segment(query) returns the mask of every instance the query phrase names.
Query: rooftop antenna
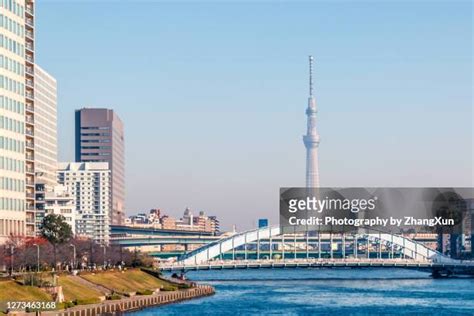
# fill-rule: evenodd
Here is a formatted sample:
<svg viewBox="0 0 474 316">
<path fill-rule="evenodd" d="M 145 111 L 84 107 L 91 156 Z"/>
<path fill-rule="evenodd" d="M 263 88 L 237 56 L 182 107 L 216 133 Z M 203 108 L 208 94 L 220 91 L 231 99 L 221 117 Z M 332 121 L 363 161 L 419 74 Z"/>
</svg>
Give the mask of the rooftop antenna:
<svg viewBox="0 0 474 316">
<path fill-rule="evenodd" d="M 311 98 L 313 95 L 313 77 L 312 79 L 313 71 L 313 60 L 314 60 L 313 56 L 310 55 L 309 58 L 309 94 Z"/>
</svg>

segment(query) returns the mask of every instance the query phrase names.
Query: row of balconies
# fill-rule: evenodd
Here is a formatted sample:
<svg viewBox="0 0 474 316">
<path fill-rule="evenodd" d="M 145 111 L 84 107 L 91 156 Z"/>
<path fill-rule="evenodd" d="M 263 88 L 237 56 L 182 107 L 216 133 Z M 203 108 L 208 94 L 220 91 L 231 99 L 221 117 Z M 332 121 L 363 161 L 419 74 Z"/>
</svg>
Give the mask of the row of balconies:
<svg viewBox="0 0 474 316">
<path fill-rule="evenodd" d="M 34 63 L 34 58 L 32 54 L 30 53 L 26 53 L 25 58 L 28 62 L 33 63 Z"/>
<path fill-rule="evenodd" d="M 34 81 L 31 79 L 26 79 L 26 85 L 29 87 L 34 88 Z"/>
<path fill-rule="evenodd" d="M 27 104 L 25 107 L 26 111 L 33 112 L 34 112 L 34 108 L 32 104 L 30 103 L 31 104 Z"/>
<path fill-rule="evenodd" d="M 34 67 L 27 66 L 26 68 L 25 66 L 25 73 L 27 74 L 34 75 Z"/>
<path fill-rule="evenodd" d="M 29 27 L 34 27 L 34 19 L 32 17 L 28 17 L 24 20 L 26 20 L 26 25 L 31 26 Z"/>
<path fill-rule="evenodd" d="M 25 11 L 31 15 L 34 15 L 34 8 L 32 4 L 27 4 L 25 7 Z"/>
<path fill-rule="evenodd" d="M 34 51 L 34 46 L 32 42 L 26 42 L 25 45 L 26 49 L 27 49 L 32 52 Z"/>
<path fill-rule="evenodd" d="M 32 41 L 34 38 L 34 32 L 32 30 L 28 30 L 28 28 L 25 33 L 27 37 L 29 37 Z"/>
<path fill-rule="evenodd" d="M 29 90 L 31 91 L 26 91 L 25 95 L 26 95 L 27 98 L 34 100 L 34 96 L 33 91 Z"/>
</svg>

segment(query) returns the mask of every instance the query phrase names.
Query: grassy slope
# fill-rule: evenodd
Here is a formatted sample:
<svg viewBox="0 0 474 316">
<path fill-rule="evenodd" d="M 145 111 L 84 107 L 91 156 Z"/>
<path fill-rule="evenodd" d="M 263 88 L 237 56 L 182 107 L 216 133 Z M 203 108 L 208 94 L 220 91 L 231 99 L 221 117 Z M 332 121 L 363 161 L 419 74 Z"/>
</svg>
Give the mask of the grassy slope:
<svg viewBox="0 0 474 316">
<path fill-rule="evenodd" d="M 159 288 L 162 286 L 168 286 L 169 283 L 158 279 L 140 270 L 129 270 L 123 273 L 119 272 L 113 272 L 99 273 L 94 275 L 90 274 L 80 275 L 89 281 L 120 292 L 132 292 L 142 290 Z"/>
<path fill-rule="evenodd" d="M 76 299 L 82 300 L 86 300 L 90 299 L 97 298 L 104 295 L 104 294 L 94 289 L 86 287 L 86 286 L 75 281 L 72 277 L 68 276 L 60 276 L 58 280 L 60 285 L 63 287 L 63 291 L 66 301 L 70 301 Z"/>
<path fill-rule="evenodd" d="M 52 297 L 40 289 L 36 287 L 28 286 L 24 286 L 20 285 L 13 281 L 0 281 L 0 301 L 52 301 Z"/>
</svg>

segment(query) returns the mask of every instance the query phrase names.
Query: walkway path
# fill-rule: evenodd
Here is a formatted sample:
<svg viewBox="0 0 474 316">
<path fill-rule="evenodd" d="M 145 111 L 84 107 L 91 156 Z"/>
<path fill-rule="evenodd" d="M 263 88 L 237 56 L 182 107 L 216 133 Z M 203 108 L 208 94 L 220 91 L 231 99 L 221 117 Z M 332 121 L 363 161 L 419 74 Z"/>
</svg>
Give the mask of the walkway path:
<svg viewBox="0 0 474 316">
<path fill-rule="evenodd" d="M 103 286 L 96 284 L 85 279 L 80 276 L 72 276 L 73 280 L 77 281 L 77 282 L 82 284 L 90 288 L 92 288 L 104 294 L 111 294 L 112 292 L 112 290 Z"/>
</svg>

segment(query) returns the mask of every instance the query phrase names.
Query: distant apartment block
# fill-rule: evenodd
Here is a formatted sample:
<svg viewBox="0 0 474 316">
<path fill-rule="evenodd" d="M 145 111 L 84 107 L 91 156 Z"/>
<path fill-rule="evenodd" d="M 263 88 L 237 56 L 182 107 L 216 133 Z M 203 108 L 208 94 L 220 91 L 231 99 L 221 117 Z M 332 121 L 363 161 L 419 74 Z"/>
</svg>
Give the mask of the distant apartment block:
<svg viewBox="0 0 474 316">
<path fill-rule="evenodd" d="M 74 199 L 76 212 L 76 235 L 93 239 L 95 241 L 102 244 L 108 244 L 110 232 L 110 219 L 109 219 L 111 204 L 111 173 L 107 162 L 96 162 L 92 163 L 59 163 L 57 172 L 58 178 L 58 183 L 66 186 L 71 193 Z"/>
<path fill-rule="evenodd" d="M 111 223 L 119 225 L 123 223 L 124 219 L 125 183 L 124 141 L 124 130 L 123 123 L 113 110 L 101 108 L 84 108 L 76 111 L 75 116 L 75 158 L 76 162 L 108 162 L 111 172 L 111 189 L 112 207 L 110 213 Z"/>
<path fill-rule="evenodd" d="M 141 213 L 131 216 L 125 220 L 125 224 L 131 226 L 136 226 L 153 228 L 158 229 L 177 230 L 203 232 L 218 233 L 220 229 L 219 221 L 216 216 L 208 216 L 202 211 L 196 216 L 193 215 L 192 211 L 187 207 L 181 219 L 177 219 L 167 215 L 161 215 L 161 211 L 158 209 L 154 209 L 150 210 L 149 214 Z"/>
</svg>

